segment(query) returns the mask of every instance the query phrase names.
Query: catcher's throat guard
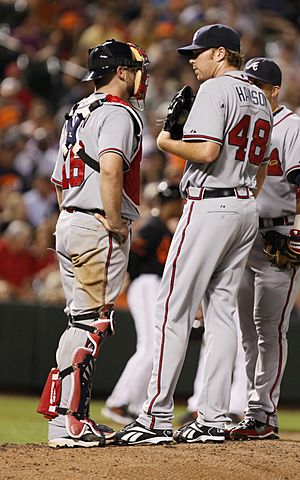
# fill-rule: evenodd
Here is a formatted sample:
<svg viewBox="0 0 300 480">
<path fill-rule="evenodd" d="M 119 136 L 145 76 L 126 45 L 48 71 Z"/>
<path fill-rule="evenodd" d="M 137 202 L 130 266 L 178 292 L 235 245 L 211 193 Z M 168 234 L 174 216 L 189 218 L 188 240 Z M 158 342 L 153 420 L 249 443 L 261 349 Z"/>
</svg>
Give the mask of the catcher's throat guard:
<svg viewBox="0 0 300 480">
<path fill-rule="evenodd" d="M 81 317 L 85 320 L 88 319 L 85 315 L 77 317 L 72 317 L 69 326 L 86 331 L 87 339 L 85 346 L 81 346 L 75 349 L 73 354 L 71 366 L 61 371 L 57 368 L 52 368 L 48 376 L 37 410 L 37 412 L 42 414 L 49 420 L 56 418 L 59 414 L 66 415 L 66 425 L 69 435 L 75 438 L 79 438 L 84 432 L 87 427 L 94 429 L 93 422 L 89 417 L 89 404 L 91 393 L 92 380 L 95 368 L 95 361 L 98 356 L 100 347 L 107 335 L 111 335 L 114 331 L 113 312 L 113 305 L 110 304 L 101 308 L 99 317 L 95 321 L 88 325 L 78 322 L 77 319 Z M 60 407 L 60 403 L 62 386 L 62 381 L 67 375 L 71 375 L 71 391 L 68 403 L 68 407 Z"/>
</svg>

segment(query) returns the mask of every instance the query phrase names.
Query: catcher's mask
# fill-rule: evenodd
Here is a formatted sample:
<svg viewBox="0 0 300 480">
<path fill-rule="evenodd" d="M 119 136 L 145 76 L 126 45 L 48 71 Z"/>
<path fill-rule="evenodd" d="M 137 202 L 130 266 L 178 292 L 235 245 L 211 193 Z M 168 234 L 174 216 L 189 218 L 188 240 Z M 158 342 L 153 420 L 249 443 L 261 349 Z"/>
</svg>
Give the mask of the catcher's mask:
<svg viewBox="0 0 300 480">
<path fill-rule="evenodd" d="M 130 100 L 136 100 L 137 105 L 133 105 L 140 110 L 144 110 L 145 106 L 145 99 L 148 83 L 148 68 L 150 64 L 147 54 L 142 48 L 132 43 L 123 43 L 113 39 L 111 40 L 107 40 L 102 44 L 95 47 L 89 50 L 88 68 L 88 72 L 82 80 L 83 81 L 87 81 L 101 78 L 107 74 L 114 71 L 119 65 L 136 71 L 135 76 L 134 90 L 133 95 Z"/>
</svg>

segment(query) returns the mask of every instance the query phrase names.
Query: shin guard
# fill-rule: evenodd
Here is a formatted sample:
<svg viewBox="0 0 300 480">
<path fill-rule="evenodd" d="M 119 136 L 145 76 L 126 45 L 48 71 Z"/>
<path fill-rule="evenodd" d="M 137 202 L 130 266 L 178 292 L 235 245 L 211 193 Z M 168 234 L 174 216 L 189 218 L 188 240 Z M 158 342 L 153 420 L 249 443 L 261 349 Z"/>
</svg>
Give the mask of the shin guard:
<svg viewBox="0 0 300 480">
<path fill-rule="evenodd" d="M 97 435 L 102 435 L 97 426 L 89 417 L 89 406 L 90 402 L 93 377 L 95 369 L 95 361 L 99 354 L 100 345 L 102 344 L 106 336 L 113 333 L 113 317 L 112 306 L 105 306 L 100 311 L 99 318 L 87 326 L 82 324 L 79 326 L 76 321 L 71 326 L 82 328 L 87 331 L 87 341 L 85 346 L 77 348 L 73 355 L 72 364 L 73 370 L 71 374 L 72 384 L 69 400 L 69 404 L 68 413 L 66 417 L 66 425 L 69 435 L 75 438 L 79 438 L 87 431 L 91 431 Z"/>
</svg>

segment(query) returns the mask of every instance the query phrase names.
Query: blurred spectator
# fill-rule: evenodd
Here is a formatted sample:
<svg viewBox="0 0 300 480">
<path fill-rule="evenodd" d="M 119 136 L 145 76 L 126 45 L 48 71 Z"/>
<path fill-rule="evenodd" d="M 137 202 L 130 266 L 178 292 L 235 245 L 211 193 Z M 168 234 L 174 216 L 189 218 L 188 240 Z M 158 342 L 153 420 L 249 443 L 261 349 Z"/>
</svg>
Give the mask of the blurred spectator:
<svg viewBox="0 0 300 480">
<path fill-rule="evenodd" d="M 2 298 L 4 291 L 7 298 L 16 298 L 25 300 L 29 300 L 34 296 L 31 287 L 31 282 L 35 272 L 35 266 L 33 257 L 30 252 L 29 248 L 32 234 L 32 230 L 29 224 L 20 220 L 15 220 L 10 223 L 5 231 L 2 239 L 0 239 L 0 274 Z"/>
<path fill-rule="evenodd" d="M 17 191 L 11 191 L 4 188 L 0 188 L 0 205 L 2 206 L 2 210 L 0 212 L 0 232 L 2 233 L 13 220 L 18 220 L 27 221 L 27 214 L 22 193 Z"/>
<path fill-rule="evenodd" d="M 50 177 L 53 170 L 57 154 L 58 148 L 55 129 L 39 127 L 32 131 L 31 138 L 24 140 L 23 149 L 18 151 L 14 158 L 14 166 L 16 170 L 23 178 L 26 190 L 30 188 L 34 175 L 41 175 Z"/>
<path fill-rule="evenodd" d="M 11 127 L 6 133 L 6 134 L 0 142 L 0 189 L 4 188 L 8 191 L 16 191 L 14 190 L 22 191 L 23 189 L 24 181 L 20 173 L 15 169 L 14 165 L 14 161 L 15 157 L 22 147 L 23 145 L 23 140 L 18 131 L 18 127 Z"/>
<path fill-rule="evenodd" d="M 33 188 L 27 192 L 23 196 L 27 217 L 29 221 L 33 227 L 37 227 L 48 217 L 56 210 L 57 203 L 56 199 L 56 195 L 52 185 L 49 180 L 49 177 L 41 174 L 35 176 L 33 183 Z"/>
</svg>

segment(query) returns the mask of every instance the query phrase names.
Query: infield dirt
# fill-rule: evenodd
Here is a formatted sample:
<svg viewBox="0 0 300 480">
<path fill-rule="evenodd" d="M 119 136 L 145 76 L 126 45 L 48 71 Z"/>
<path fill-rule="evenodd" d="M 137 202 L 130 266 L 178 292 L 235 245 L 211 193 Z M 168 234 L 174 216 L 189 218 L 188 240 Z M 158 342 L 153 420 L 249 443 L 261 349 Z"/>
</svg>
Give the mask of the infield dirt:
<svg viewBox="0 0 300 480">
<path fill-rule="evenodd" d="M 285 480 L 300 479 L 300 443 L 298 439 L 293 440 L 230 442 L 219 445 L 212 444 L 120 447 L 116 446 L 108 446 L 104 448 L 51 450 L 47 445 L 28 444 L 24 445 L 0 444 L 0 480 L 64 480 L 68 479 L 77 480 L 88 479 L 111 480 L 168 480 L 198 480 L 238 480 Z"/>
</svg>

